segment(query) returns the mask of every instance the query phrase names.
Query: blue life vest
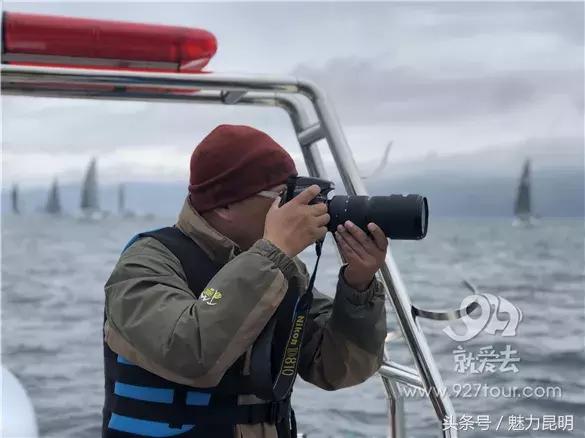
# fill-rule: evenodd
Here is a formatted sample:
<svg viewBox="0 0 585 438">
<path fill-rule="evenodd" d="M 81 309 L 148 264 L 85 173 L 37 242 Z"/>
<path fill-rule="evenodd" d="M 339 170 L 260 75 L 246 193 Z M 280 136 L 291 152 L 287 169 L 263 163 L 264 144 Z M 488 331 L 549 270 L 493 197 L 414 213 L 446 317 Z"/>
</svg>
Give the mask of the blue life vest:
<svg viewBox="0 0 585 438">
<path fill-rule="evenodd" d="M 250 375 L 242 375 L 244 356 L 240 357 L 226 372 L 216 388 L 196 388 L 169 381 L 130 362 L 125 358 L 114 353 L 104 341 L 105 399 L 103 414 L 102 438 L 163 437 L 233 438 L 235 424 L 249 424 L 268 423 L 275 424 L 280 438 L 296 437 L 296 426 L 293 412 L 290 406 L 290 395 L 297 371 L 296 365 L 292 375 L 279 376 L 279 367 L 287 351 L 285 350 L 294 321 L 301 309 L 298 295 L 287 293 L 275 315 L 264 329 L 252 350 Z M 136 235 L 128 244 L 125 249 L 142 237 L 153 237 L 168 248 L 181 262 L 190 288 L 197 297 L 222 266 L 214 264 L 196 243 L 174 226 Z M 248 405 L 238 405 L 238 395 L 254 394 L 270 402 Z M 313 330 L 315 323 L 311 320 L 308 326 Z"/>
</svg>

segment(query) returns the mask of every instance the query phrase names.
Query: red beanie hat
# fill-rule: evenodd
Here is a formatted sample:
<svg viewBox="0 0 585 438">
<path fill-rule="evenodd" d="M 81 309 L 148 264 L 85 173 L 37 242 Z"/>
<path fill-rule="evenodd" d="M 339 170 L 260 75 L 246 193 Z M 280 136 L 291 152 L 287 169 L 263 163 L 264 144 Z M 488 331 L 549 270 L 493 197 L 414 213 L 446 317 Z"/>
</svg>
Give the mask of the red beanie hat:
<svg viewBox="0 0 585 438">
<path fill-rule="evenodd" d="M 294 162 L 288 153 L 266 133 L 248 126 L 236 125 L 220 125 L 207 135 L 195 149 L 190 159 L 190 177 L 189 194 L 191 204 L 199 213 L 242 200 L 254 194 L 285 182 L 288 177 L 297 173 Z"/>
</svg>

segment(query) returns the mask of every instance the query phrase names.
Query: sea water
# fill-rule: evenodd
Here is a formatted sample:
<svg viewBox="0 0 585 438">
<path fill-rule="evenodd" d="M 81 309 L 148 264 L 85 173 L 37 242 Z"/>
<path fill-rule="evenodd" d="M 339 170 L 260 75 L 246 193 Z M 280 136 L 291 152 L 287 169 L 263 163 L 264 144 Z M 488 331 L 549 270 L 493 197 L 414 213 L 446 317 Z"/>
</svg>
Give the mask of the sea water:
<svg viewBox="0 0 585 438">
<path fill-rule="evenodd" d="M 509 219 L 432 220 L 427 238 L 417 242 L 391 242 L 391 249 L 415 306 L 433 310 L 457 308 L 469 292 L 460 284 L 464 278 L 473 282 L 481 292 L 504 298 L 522 312 L 514 337 L 481 332 L 471 340 L 456 342 L 444 332 L 447 322 L 420 321 L 458 415 L 468 416 L 467 430 L 458 431 L 463 437 L 513 436 L 522 437 L 583 436 L 585 411 L 584 294 L 584 228 L 582 220 L 543 220 L 534 228 L 513 228 Z M 135 233 L 173 223 L 172 219 L 137 220 L 109 218 L 99 222 L 83 222 L 70 218 L 24 217 L 4 216 L 2 220 L 2 362 L 25 384 L 35 407 L 42 436 L 64 438 L 99 437 L 104 394 L 102 345 L 103 287 L 124 245 Z M 380 377 L 374 376 L 361 385 L 333 392 L 323 391 L 299 379 L 292 398 L 300 431 L 312 437 L 375 437 L 387 435 L 387 401 Z M 428 400 L 416 394 L 405 394 L 407 437 L 439 437 L 441 427 Z M 328 240 L 316 284 L 320 290 L 333 296 L 340 262 Z M 386 348 L 391 359 L 404 364 L 412 364 L 408 349 L 400 337 L 389 342 Z M 543 430 L 544 416 L 558 425 L 559 417 L 572 417 L 572 431 Z M 507 430 L 520 418 L 527 420 L 532 415 L 530 430 Z M 388 331 L 399 330 L 391 307 L 388 305 Z M 536 392 L 532 398 L 521 393 L 512 398 L 511 387 Z M 302 254 L 310 269 L 315 256 L 310 248 Z M 505 350 L 512 362 L 501 368 Z M 548 387 L 546 396 L 538 397 Z M 459 334 L 462 327 L 453 326 Z"/>
</svg>

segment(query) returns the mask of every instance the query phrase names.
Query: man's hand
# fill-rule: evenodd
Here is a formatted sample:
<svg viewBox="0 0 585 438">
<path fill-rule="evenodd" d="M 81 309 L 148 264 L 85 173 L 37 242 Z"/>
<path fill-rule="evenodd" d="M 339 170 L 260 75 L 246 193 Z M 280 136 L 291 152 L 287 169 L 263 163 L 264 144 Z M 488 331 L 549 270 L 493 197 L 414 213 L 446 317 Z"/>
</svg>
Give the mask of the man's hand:
<svg viewBox="0 0 585 438">
<path fill-rule="evenodd" d="M 373 279 L 375 274 L 384 262 L 388 245 L 388 241 L 383 231 L 375 223 L 369 223 L 367 227 L 371 234 L 371 237 L 350 221 L 346 221 L 343 225 L 338 225 L 335 237 L 339 245 L 341 254 L 344 260 L 348 264 L 344 271 L 344 278 L 348 285 L 357 290 L 362 291 L 368 288 Z"/>
<path fill-rule="evenodd" d="M 327 230 L 326 226 L 330 219 L 326 205 L 322 203 L 307 205 L 320 193 L 320 186 L 313 185 L 279 208 L 280 198 L 276 199 L 267 214 L 265 224 L 264 239 L 268 240 L 290 257 L 294 257 L 307 247 L 325 236 Z"/>
</svg>

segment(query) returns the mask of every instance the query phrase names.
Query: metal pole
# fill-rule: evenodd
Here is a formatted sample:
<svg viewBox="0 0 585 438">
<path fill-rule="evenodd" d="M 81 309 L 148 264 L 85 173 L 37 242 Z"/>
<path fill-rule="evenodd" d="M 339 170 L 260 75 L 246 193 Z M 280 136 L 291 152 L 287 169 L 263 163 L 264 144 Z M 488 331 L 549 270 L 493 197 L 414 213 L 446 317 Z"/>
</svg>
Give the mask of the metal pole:
<svg viewBox="0 0 585 438">
<path fill-rule="evenodd" d="M 410 382 L 418 380 L 422 384 L 418 375 L 409 374 L 403 370 L 394 367 L 388 360 L 388 353 L 384 347 L 384 362 L 378 372 L 380 375 L 386 391 L 388 406 L 388 415 L 389 437 L 394 438 L 406 438 L 406 419 L 404 407 L 404 400 L 396 382 L 401 375 L 405 382 Z"/>
<path fill-rule="evenodd" d="M 388 401 L 388 416 L 389 436 L 392 438 L 406 438 L 405 425 L 404 401 L 400 394 L 397 384 L 390 378 L 386 377 L 380 372 Z M 286 109 L 290 116 L 296 131 L 298 134 L 312 128 L 311 121 L 307 113 L 304 108 L 297 99 L 288 98 L 284 96 L 280 98 L 282 106 Z M 302 141 L 300 141 L 302 151 L 308 169 L 311 176 L 326 178 L 325 170 L 322 161 L 316 142 L 313 142 L 304 146 Z M 418 377 L 408 373 L 403 370 L 392 367 L 392 365 L 384 365 L 388 370 L 389 373 L 397 373 L 392 377 L 403 376 L 405 380 L 411 382 Z M 386 359 L 387 354 L 385 350 L 384 355 Z"/>
<path fill-rule="evenodd" d="M 409 369 L 393 362 L 384 361 L 378 373 L 385 378 L 395 381 L 417 388 L 423 389 L 424 387 L 422 380 L 415 369 Z"/>
<path fill-rule="evenodd" d="M 281 107 L 288 113 L 295 130 L 298 135 L 313 126 L 310 118 L 305 108 L 299 100 L 291 96 L 287 96 L 278 94 L 276 98 L 277 104 Z M 322 178 L 327 178 L 326 172 L 316 140 L 305 145 L 301 144 L 301 150 L 310 176 Z"/>
<path fill-rule="evenodd" d="M 42 84 L 47 85 L 68 83 L 82 86 L 93 85 L 106 85 L 116 87 L 133 87 L 134 89 L 142 87 L 154 89 L 169 89 L 195 92 L 200 89 L 223 91 L 259 91 L 263 92 L 270 91 L 292 93 L 298 93 L 298 80 L 293 77 L 283 77 L 212 74 L 189 74 L 119 71 L 95 70 L 88 69 L 2 65 L 2 84 L 12 83 L 29 84 L 33 87 L 42 89 L 37 85 Z M 99 93 L 100 89 L 94 89 L 94 93 Z"/>
<path fill-rule="evenodd" d="M 435 365 L 432 355 L 423 332 L 414 319 L 411 302 L 389 247 L 386 259 L 386 264 L 382 266 L 381 271 L 389 297 L 395 309 L 399 323 L 412 354 L 438 419 L 441 424 L 447 416 L 454 416 L 454 409 L 446 392 L 445 387 L 439 372 Z M 303 81 L 300 85 L 301 91 L 313 101 L 319 118 L 325 131 L 331 151 L 340 172 L 348 194 L 361 195 L 368 195 L 359 173 L 348 144 L 339 125 L 336 117 L 327 101 L 326 96 L 313 83 Z M 443 432 L 445 436 L 456 437 L 455 431 L 450 434 Z"/>
</svg>

